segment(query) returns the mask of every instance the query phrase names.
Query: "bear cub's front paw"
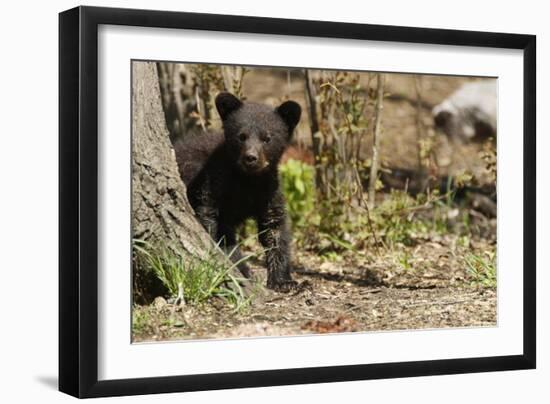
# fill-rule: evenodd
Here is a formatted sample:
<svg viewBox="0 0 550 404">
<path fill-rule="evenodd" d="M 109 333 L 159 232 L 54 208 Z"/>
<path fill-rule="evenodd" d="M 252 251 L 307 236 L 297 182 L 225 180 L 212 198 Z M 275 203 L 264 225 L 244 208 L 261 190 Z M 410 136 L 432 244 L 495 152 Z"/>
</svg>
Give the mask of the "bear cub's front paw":
<svg viewBox="0 0 550 404">
<path fill-rule="evenodd" d="M 295 290 L 298 285 L 299 284 L 295 281 L 289 278 L 290 279 L 274 279 L 270 278 L 267 283 L 267 287 L 272 290 L 283 293 L 288 293 L 294 290 Z"/>
</svg>

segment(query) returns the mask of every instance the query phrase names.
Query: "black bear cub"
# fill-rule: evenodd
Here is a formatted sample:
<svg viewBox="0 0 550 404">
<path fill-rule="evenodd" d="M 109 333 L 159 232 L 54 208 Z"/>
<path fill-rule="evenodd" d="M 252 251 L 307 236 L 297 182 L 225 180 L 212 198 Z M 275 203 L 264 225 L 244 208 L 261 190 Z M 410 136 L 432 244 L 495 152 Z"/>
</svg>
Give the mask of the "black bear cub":
<svg viewBox="0 0 550 404">
<path fill-rule="evenodd" d="M 260 242 L 265 249 L 267 273 L 267 288 L 285 291 L 295 285 L 290 272 L 290 247 L 291 237 L 288 229 L 284 198 L 279 186 L 278 163 L 290 140 L 301 115 L 301 107 L 295 101 L 287 101 L 274 109 L 266 105 L 241 101 L 232 94 L 224 92 L 215 97 L 216 107 L 223 123 L 223 133 L 210 132 L 191 134 L 174 145 L 180 174 L 187 187 L 187 195 L 198 219 L 215 241 L 221 241 L 227 253 L 233 251 L 231 258 L 235 262 L 243 258 L 236 245 L 236 228 L 248 218 L 253 218 L 257 222 Z M 244 276 L 250 277 L 248 266 L 241 262 L 238 266 Z"/>
</svg>

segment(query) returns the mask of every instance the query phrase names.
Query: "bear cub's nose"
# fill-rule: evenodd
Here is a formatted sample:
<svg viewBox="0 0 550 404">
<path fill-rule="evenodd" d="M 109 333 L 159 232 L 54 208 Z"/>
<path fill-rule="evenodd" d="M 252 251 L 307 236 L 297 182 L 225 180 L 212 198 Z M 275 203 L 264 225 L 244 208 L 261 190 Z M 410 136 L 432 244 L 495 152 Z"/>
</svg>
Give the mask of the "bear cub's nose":
<svg viewBox="0 0 550 404">
<path fill-rule="evenodd" d="M 247 153 L 245 156 L 245 162 L 248 164 L 253 164 L 257 162 L 258 158 L 258 156 L 254 154 L 250 153 Z"/>
</svg>

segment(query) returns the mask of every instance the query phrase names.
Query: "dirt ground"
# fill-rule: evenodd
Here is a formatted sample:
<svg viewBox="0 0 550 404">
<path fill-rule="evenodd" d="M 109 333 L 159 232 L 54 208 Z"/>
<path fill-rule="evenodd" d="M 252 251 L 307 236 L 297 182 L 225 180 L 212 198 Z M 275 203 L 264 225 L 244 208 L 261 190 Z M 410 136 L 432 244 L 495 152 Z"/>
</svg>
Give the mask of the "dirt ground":
<svg viewBox="0 0 550 404">
<path fill-rule="evenodd" d="M 297 291 L 289 294 L 270 294 L 259 299 L 241 313 L 236 313 L 220 302 L 199 307 L 172 305 L 159 297 L 151 306 L 139 306 L 134 309 L 134 316 L 150 318 L 147 324 L 134 330 L 133 342 L 215 338 L 231 338 L 370 331 L 426 329 L 456 327 L 483 327 L 496 325 L 496 291 L 492 288 L 457 286 L 437 286 L 428 283 L 430 278 L 437 279 L 437 271 L 432 271 L 426 286 L 390 287 L 384 285 L 372 286 L 361 277 L 324 270 L 298 270 L 294 277 L 302 285 Z"/>
<path fill-rule="evenodd" d="M 368 251 L 344 254 L 337 260 L 329 260 L 312 252 L 294 249 L 294 278 L 300 285 L 294 292 L 287 294 L 265 292 L 255 297 L 252 304 L 238 312 L 222 302 L 214 300 L 200 307 L 174 305 L 160 297 L 148 306 L 133 306 L 133 342 L 186 339 L 229 338 L 391 330 L 497 326 L 497 288 L 475 282 L 462 257 L 470 251 L 482 252 L 496 248 L 496 219 L 480 218 L 483 232 L 474 237 L 467 248 L 459 246 L 459 234 L 429 235 L 412 246 L 401 246 L 398 251 Z M 380 153 L 383 167 L 397 167 L 413 169 L 417 166 L 416 94 L 413 75 L 388 75 L 383 121 L 383 134 Z M 250 100 L 275 104 L 288 95 L 305 106 L 303 87 L 296 71 L 290 72 L 290 84 L 285 70 L 276 75 L 266 70 L 248 73 L 243 88 Z M 479 156 L 480 144 L 452 144 L 442 135 L 437 133 L 435 151 L 441 176 L 468 168 L 483 184 L 484 178 L 484 164 Z M 434 131 L 430 112 L 431 106 L 440 102 L 465 82 L 478 79 L 461 77 L 424 76 L 422 80 L 422 120 L 426 131 Z M 297 143 L 306 148 L 311 143 L 306 108 L 297 132 Z M 261 260 L 254 260 L 251 265 L 255 276 L 262 284 L 266 272 Z"/>
<path fill-rule="evenodd" d="M 294 279 L 300 284 L 296 290 L 286 295 L 267 291 L 256 295 L 251 305 L 237 312 L 219 300 L 199 307 L 169 304 L 164 298 L 157 298 L 152 305 L 134 307 L 134 342 L 165 340 L 216 338 L 232 338 L 349 332 L 424 329 L 456 327 L 477 327 L 496 326 L 497 317 L 496 302 L 496 288 L 484 286 L 474 282 L 462 259 L 467 248 L 457 246 L 457 238 L 451 235 L 443 237 L 434 236 L 413 247 L 405 248 L 397 255 L 394 251 L 379 254 L 347 254 L 335 263 L 311 253 L 296 251 L 294 258 Z M 260 259 L 251 259 L 252 267 L 256 281 L 264 283 L 265 270 Z M 482 250 L 490 247 L 482 240 L 473 243 L 473 248 Z"/>
</svg>

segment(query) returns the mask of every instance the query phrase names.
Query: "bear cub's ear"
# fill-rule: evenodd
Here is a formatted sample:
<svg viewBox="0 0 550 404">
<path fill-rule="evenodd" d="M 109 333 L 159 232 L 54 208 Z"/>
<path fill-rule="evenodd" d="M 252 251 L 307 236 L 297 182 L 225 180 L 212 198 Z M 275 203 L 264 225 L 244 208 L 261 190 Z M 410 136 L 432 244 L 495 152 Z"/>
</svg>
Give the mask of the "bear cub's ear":
<svg viewBox="0 0 550 404">
<path fill-rule="evenodd" d="M 236 97 L 232 94 L 228 92 L 222 92 L 217 95 L 215 101 L 216 107 L 221 118 L 224 120 L 228 117 L 230 113 L 236 110 L 242 106 L 242 102 Z"/>
<path fill-rule="evenodd" d="M 289 137 L 292 133 L 292 132 L 298 123 L 300 119 L 301 113 L 301 108 L 299 104 L 293 101 L 286 101 L 276 108 L 277 113 L 281 116 L 287 125 L 289 130 Z"/>
</svg>

